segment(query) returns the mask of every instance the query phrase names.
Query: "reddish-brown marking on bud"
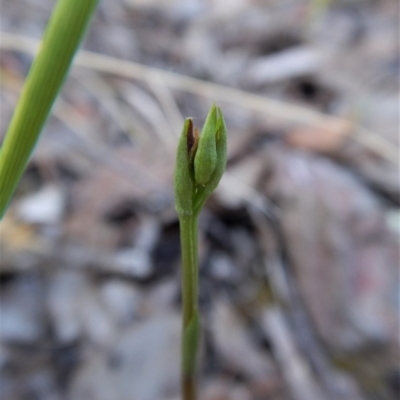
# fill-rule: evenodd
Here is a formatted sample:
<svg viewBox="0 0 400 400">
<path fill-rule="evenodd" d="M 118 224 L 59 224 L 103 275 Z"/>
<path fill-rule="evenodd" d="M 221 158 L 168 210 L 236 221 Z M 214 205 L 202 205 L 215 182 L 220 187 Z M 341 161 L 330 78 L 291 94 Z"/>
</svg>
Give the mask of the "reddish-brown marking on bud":
<svg viewBox="0 0 400 400">
<path fill-rule="evenodd" d="M 193 126 L 193 122 L 190 118 L 189 122 L 187 136 L 187 148 L 190 160 L 193 160 L 197 149 L 199 138 L 199 133 L 197 128 Z"/>
<path fill-rule="evenodd" d="M 187 130 L 187 150 L 189 155 L 190 153 L 195 141 L 193 130 L 193 122 L 190 118 Z"/>
</svg>

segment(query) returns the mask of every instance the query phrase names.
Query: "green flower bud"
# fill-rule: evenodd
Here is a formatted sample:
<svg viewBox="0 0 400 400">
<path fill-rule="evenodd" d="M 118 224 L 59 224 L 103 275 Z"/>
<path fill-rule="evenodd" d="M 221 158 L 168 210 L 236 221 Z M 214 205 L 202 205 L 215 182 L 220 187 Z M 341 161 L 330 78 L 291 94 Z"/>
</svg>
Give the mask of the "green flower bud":
<svg viewBox="0 0 400 400">
<path fill-rule="evenodd" d="M 217 163 L 216 137 L 217 129 L 217 109 L 215 105 L 212 105 L 205 122 L 200 136 L 199 143 L 194 162 L 195 180 L 198 185 L 205 185 L 209 180 L 213 173 Z"/>
<path fill-rule="evenodd" d="M 226 168 L 227 156 L 227 134 L 226 125 L 223 117 L 222 112 L 219 107 L 216 107 L 216 131 L 215 136 L 216 158 L 216 164 L 212 174 L 205 187 L 205 192 L 208 197 L 214 190 L 215 190 L 219 183 Z"/>
<path fill-rule="evenodd" d="M 175 203 L 178 214 L 183 215 L 191 215 L 193 212 L 193 194 L 195 186 L 194 177 L 194 164 L 193 160 L 196 152 L 198 141 L 198 137 L 197 130 L 193 128 L 193 120 L 189 118 L 185 120 L 184 125 L 178 145 L 177 152 L 174 179 L 175 199 Z"/>
<path fill-rule="evenodd" d="M 186 119 L 184 125 L 178 146 L 175 171 L 175 203 L 178 214 L 188 216 L 194 213 L 198 213 L 211 193 L 215 190 L 222 176 L 226 166 L 227 152 L 227 141 L 226 126 L 220 108 L 213 105 L 207 117 L 199 139 L 197 129 L 193 127 L 192 119 Z"/>
</svg>

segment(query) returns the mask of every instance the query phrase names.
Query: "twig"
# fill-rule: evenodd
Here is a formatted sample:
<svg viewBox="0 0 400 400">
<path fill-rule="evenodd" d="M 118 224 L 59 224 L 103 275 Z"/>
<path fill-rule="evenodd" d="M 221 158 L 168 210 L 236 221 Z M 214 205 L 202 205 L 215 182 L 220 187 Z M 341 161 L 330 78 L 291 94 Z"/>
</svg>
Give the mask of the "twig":
<svg viewBox="0 0 400 400">
<path fill-rule="evenodd" d="M 65 101 L 61 95 L 57 100 L 53 112 L 53 116 L 58 119 L 61 123 L 65 125 L 80 143 L 77 150 L 94 162 L 99 162 L 107 164 L 111 168 L 122 176 L 129 180 L 131 184 L 135 184 L 138 189 L 144 194 L 155 190 L 159 186 L 159 182 L 152 172 L 144 168 L 134 166 L 117 157 L 98 141 L 89 137 L 82 128 L 80 122 L 82 117 L 71 104 Z M 23 84 L 22 78 L 20 79 L 15 78 L 12 80 L 6 80 L 1 83 L 1 86 L 4 86 L 14 91 L 21 91 Z"/>
<path fill-rule="evenodd" d="M 92 69 L 106 73 L 118 75 L 123 77 L 156 83 L 162 81 L 170 88 L 195 94 L 212 99 L 219 102 L 224 102 L 257 112 L 269 115 L 274 118 L 293 123 L 306 125 L 318 128 L 324 131 L 333 132 L 344 130 L 353 131 L 357 134 L 353 137 L 359 144 L 379 155 L 384 159 L 396 165 L 398 161 L 398 149 L 391 143 L 376 133 L 359 126 L 355 126 L 351 121 L 337 117 L 331 116 L 299 106 L 293 105 L 236 89 L 212 83 L 128 61 L 88 51 L 81 51 L 75 61 L 75 65 Z M 2 32 L 1 37 L 0 48 L 19 51 L 32 55 L 36 54 L 40 41 L 23 36 Z"/>
<path fill-rule="evenodd" d="M 134 118 L 131 112 L 128 118 L 124 113 L 120 104 L 117 99 L 117 91 L 103 79 L 101 75 L 86 71 L 82 74 L 75 74 L 74 78 L 100 103 L 102 107 L 109 115 L 119 128 L 127 135 L 133 130 L 132 127 L 139 125 L 143 131 L 147 131 L 144 126 L 140 126 L 137 118 Z"/>
<path fill-rule="evenodd" d="M 261 323 L 269 338 L 273 346 L 273 350 L 281 370 L 290 389 L 294 399 L 299 400 L 323 400 L 327 398 L 316 382 L 307 363 L 303 359 L 296 347 L 295 342 L 281 312 L 276 308 L 271 308 L 264 312 Z"/>
<path fill-rule="evenodd" d="M 160 103 L 167 117 L 173 132 L 174 132 L 176 139 L 178 139 L 180 130 L 182 125 L 183 125 L 184 119 L 180 111 L 170 90 L 166 85 L 163 79 L 162 80 L 160 76 L 159 79 L 153 82 L 148 82 L 149 86 Z"/>
</svg>

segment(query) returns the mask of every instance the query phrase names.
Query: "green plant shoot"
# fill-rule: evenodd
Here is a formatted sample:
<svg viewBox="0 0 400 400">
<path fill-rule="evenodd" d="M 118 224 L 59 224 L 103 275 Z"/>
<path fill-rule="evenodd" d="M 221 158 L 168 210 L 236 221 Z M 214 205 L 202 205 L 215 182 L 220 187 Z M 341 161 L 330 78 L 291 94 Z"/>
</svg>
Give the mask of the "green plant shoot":
<svg viewBox="0 0 400 400">
<path fill-rule="evenodd" d="M 183 315 L 182 342 L 182 400 L 196 400 L 195 372 L 200 332 L 200 321 L 198 307 L 198 246 L 197 239 L 199 214 L 204 204 L 210 195 L 216 188 L 225 170 L 227 155 L 227 138 L 225 122 L 220 108 L 213 105 L 210 110 L 202 130 L 200 138 L 191 118 L 185 120 L 184 126 L 178 145 L 175 172 L 175 201 L 180 223 L 181 251 L 182 255 L 182 293 Z"/>
<path fill-rule="evenodd" d="M 56 5 L 48 22 L 39 52 L 31 68 L 18 103 L 14 113 L 0 151 L 0 219 L 2 218 L 23 172 L 48 116 L 55 99 L 65 79 L 75 53 L 84 35 L 91 17 L 99 0 L 59 0 Z"/>
</svg>

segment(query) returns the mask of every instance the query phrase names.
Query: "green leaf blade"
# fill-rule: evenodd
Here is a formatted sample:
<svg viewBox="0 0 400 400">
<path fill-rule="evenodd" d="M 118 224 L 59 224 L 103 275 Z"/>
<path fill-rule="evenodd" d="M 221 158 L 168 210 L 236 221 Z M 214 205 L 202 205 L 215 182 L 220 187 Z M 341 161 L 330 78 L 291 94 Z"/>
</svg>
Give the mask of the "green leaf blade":
<svg viewBox="0 0 400 400">
<path fill-rule="evenodd" d="M 194 162 L 196 184 L 204 185 L 208 182 L 214 171 L 217 161 L 216 137 L 217 127 L 217 109 L 215 105 L 213 105 L 208 114 L 200 136 L 199 143 Z"/>
<path fill-rule="evenodd" d="M 20 98 L 10 124 L 2 146 L 0 150 L 0 218 L 2 218 L 18 183 L 50 112 L 54 102 L 65 79 L 77 49 L 85 33 L 91 17 L 99 0 L 59 0 L 54 9 L 46 29 L 40 50 L 34 61 L 29 73 Z"/>
</svg>

